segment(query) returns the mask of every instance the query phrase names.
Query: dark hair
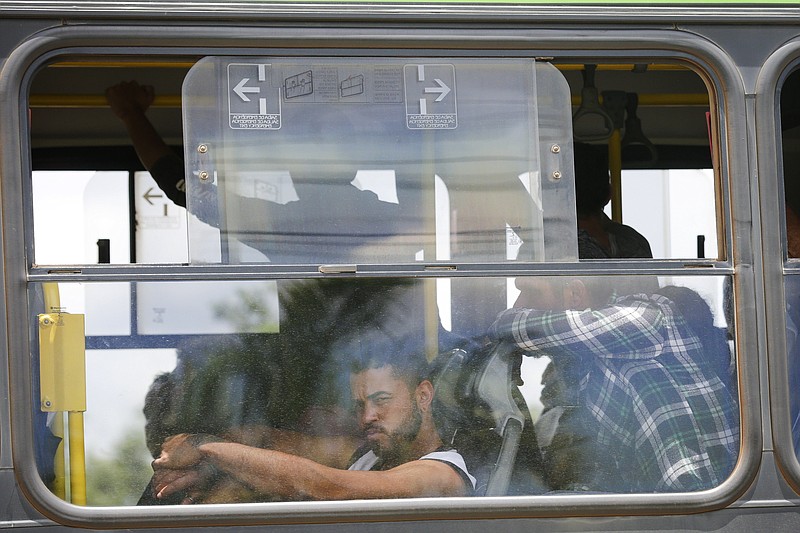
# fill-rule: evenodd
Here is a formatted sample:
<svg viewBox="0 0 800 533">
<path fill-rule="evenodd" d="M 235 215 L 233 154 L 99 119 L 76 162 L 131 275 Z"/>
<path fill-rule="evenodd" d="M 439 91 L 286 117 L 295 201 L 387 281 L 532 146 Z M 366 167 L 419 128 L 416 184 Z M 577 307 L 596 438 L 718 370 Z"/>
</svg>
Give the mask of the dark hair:
<svg viewBox="0 0 800 533">
<path fill-rule="evenodd" d="M 609 200 L 611 191 L 608 167 L 608 160 L 607 151 L 604 146 L 596 146 L 583 143 L 575 143 L 573 148 L 574 154 L 575 183 L 576 195 L 576 208 L 579 214 L 587 214 L 602 210 Z"/>
<path fill-rule="evenodd" d="M 143 411 L 145 418 L 145 436 L 148 449 L 153 457 L 158 457 L 161 452 L 161 446 L 168 437 L 177 433 L 176 426 L 176 417 L 172 400 L 176 392 L 175 376 L 171 373 L 163 373 L 156 376 L 145 396 Z"/>
<path fill-rule="evenodd" d="M 427 360 L 421 351 L 417 350 L 409 352 L 403 350 L 402 342 L 397 341 L 377 328 L 358 336 L 349 343 L 347 347 L 351 373 L 356 374 L 371 369 L 377 369 L 391 366 L 393 377 L 405 381 L 411 390 L 424 380 L 429 379 L 430 368 Z"/>
<path fill-rule="evenodd" d="M 674 303 L 688 326 L 698 337 L 703 347 L 703 359 L 697 362 L 704 372 L 711 372 L 722 380 L 727 385 L 730 381 L 733 369 L 731 355 L 727 339 L 727 331 L 714 325 L 714 319 L 710 308 L 705 300 L 695 291 L 686 287 L 676 286 L 666 286 L 655 292 L 666 297 Z"/>
</svg>

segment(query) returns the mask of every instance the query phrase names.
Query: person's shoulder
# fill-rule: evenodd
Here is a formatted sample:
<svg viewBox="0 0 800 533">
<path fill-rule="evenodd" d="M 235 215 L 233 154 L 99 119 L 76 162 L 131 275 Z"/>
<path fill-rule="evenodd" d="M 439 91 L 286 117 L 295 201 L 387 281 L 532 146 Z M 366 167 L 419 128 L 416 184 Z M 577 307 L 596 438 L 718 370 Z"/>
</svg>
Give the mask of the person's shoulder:
<svg viewBox="0 0 800 533">
<path fill-rule="evenodd" d="M 652 252 L 648 240 L 634 228 L 630 226 L 609 220 L 610 224 L 607 229 L 609 233 L 614 235 L 619 249 L 619 253 L 620 257 L 633 258 L 652 258 Z"/>
<path fill-rule="evenodd" d="M 606 216 L 603 225 L 607 232 L 612 233 L 619 236 L 623 236 L 632 240 L 642 240 L 646 241 L 646 238 L 634 228 L 625 224 L 612 220 Z"/>
<path fill-rule="evenodd" d="M 617 249 L 614 257 L 627 258 L 652 258 L 652 252 L 648 240 L 642 234 L 632 227 L 612 220 L 604 213 L 602 213 L 602 224 L 604 229 L 609 235 L 613 235 Z"/>
<path fill-rule="evenodd" d="M 662 295 L 655 293 L 636 292 L 628 294 L 611 296 L 610 306 L 616 313 L 621 307 L 625 309 L 624 315 L 632 321 L 638 329 L 646 324 L 651 328 L 661 328 L 667 323 L 675 320 L 676 313 L 673 302 Z"/>
<path fill-rule="evenodd" d="M 588 232 L 580 228 L 577 233 L 578 249 L 580 259 L 609 259 L 610 255 L 602 247 Z"/>
<path fill-rule="evenodd" d="M 466 485 L 474 491 L 477 483 L 476 479 L 469 471 L 464 458 L 456 449 L 447 447 L 440 447 L 440 448 L 421 457 L 419 460 L 431 460 L 446 463 L 457 472 Z"/>
</svg>

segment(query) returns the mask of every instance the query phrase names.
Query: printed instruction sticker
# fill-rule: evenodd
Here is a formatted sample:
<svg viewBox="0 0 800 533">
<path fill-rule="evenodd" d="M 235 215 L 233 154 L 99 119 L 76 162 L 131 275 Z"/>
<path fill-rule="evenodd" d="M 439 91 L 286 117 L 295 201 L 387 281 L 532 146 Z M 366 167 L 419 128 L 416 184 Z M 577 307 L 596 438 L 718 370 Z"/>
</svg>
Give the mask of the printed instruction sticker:
<svg viewBox="0 0 800 533">
<path fill-rule="evenodd" d="M 406 121 L 408 129 L 456 129 L 457 123 L 455 66 L 451 64 L 410 64 L 404 66 L 405 99 L 406 105 Z"/>
<path fill-rule="evenodd" d="M 243 129 L 266 130 L 279 129 L 281 125 L 281 106 L 279 90 L 273 89 L 270 84 L 271 64 L 250 64 L 230 63 L 228 67 L 228 81 L 229 123 L 231 129 Z"/>
</svg>

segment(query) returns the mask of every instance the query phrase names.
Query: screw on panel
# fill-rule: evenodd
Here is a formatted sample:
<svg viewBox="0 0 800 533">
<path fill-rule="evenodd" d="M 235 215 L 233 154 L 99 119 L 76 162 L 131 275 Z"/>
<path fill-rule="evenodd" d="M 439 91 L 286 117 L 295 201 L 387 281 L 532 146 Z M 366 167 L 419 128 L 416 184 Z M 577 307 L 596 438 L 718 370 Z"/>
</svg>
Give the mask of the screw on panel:
<svg viewBox="0 0 800 533">
<path fill-rule="evenodd" d="M 208 149 L 208 146 L 205 144 L 200 144 L 197 149 L 198 152 L 202 154 L 207 153 Z"/>
<path fill-rule="evenodd" d="M 555 154 L 561 153 L 560 152 L 560 146 L 556 144 L 555 144 L 551 146 L 551 152 Z"/>
<path fill-rule="evenodd" d="M 201 180 L 205 180 L 204 181 L 209 179 L 209 173 L 205 171 L 200 171 L 198 175 Z"/>
<path fill-rule="evenodd" d="M 560 171 L 557 170 L 552 173 L 552 178 L 556 180 L 557 180 L 561 179 L 562 175 Z"/>
</svg>

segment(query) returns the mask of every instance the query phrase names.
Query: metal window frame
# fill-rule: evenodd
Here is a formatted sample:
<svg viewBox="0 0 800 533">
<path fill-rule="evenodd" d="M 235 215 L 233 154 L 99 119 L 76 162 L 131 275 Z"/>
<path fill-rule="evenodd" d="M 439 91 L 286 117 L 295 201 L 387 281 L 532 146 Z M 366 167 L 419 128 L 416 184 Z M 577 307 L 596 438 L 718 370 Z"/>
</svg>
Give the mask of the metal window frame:
<svg viewBox="0 0 800 533">
<path fill-rule="evenodd" d="M 788 259 L 785 205 L 784 201 L 782 139 L 780 128 L 780 93 L 787 76 L 800 67 L 800 38 L 795 38 L 772 53 L 761 69 L 757 80 L 756 101 L 759 185 L 763 242 L 763 261 L 767 332 L 767 346 L 769 369 L 768 384 L 763 388 L 769 392 L 768 411 L 771 433 L 764 436 L 770 438 L 764 447 L 774 450 L 778 467 L 786 480 L 795 492 L 800 493 L 800 459 L 794 453 L 790 404 L 790 396 L 800 392 L 790 390 L 788 379 L 789 356 L 786 335 L 786 303 L 785 281 L 788 276 L 800 276 L 800 261 Z"/>
</svg>

